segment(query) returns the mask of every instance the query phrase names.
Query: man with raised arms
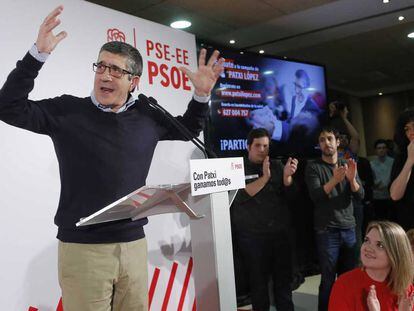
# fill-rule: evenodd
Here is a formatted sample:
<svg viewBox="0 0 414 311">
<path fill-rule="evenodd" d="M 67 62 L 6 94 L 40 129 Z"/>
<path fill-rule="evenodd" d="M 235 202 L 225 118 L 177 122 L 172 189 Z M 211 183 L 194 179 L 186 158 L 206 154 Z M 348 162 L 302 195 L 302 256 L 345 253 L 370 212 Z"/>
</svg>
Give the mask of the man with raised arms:
<svg viewBox="0 0 414 311">
<path fill-rule="evenodd" d="M 120 42 L 110 42 L 103 45 L 93 66 L 95 73 L 93 90 L 90 96 L 83 98 L 66 95 L 37 101 L 29 100 L 28 96 L 34 86 L 35 79 L 47 58 L 67 35 L 65 31 L 59 32 L 56 36 L 53 32 L 60 23 L 59 17 L 63 10 L 63 6 L 59 6 L 48 15 L 40 27 L 36 43 L 9 75 L 0 92 L 0 120 L 17 127 L 50 136 L 54 145 L 59 165 L 61 184 L 60 200 L 55 219 L 58 230 L 57 237 L 59 241 L 58 262 L 59 278 L 65 311 L 102 310 L 148 310 L 147 283 L 147 250 L 143 226 L 148 222 L 145 218 L 137 221 L 123 220 L 78 228 L 74 225 L 81 218 L 89 215 L 145 184 L 154 150 L 159 140 L 184 139 L 164 118 L 144 102 L 136 100 L 132 95 L 133 90 L 138 87 L 142 71 L 142 59 L 138 50 L 128 44 Z M 210 92 L 223 69 L 223 59 L 218 59 L 219 52 L 215 50 L 206 64 L 206 51 L 201 49 L 198 69 L 195 73 L 185 68 L 179 68 L 191 79 L 195 92 L 183 117 L 176 117 L 196 136 L 201 130 L 207 115 Z"/>
</svg>

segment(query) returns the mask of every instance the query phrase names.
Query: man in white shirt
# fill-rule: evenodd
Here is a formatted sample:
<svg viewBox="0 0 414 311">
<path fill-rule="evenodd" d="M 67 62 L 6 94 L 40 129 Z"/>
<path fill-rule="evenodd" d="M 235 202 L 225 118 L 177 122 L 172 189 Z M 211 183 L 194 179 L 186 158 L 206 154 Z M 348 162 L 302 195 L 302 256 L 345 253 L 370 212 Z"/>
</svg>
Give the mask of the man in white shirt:
<svg viewBox="0 0 414 311">
<path fill-rule="evenodd" d="M 390 195 L 389 191 L 390 177 L 394 159 L 387 155 L 388 148 L 385 139 L 379 139 L 375 141 L 374 145 L 376 153 L 376 157 L 370 162 L 374 177 L 373 197 L 374 217 L 376 219 L 382 219 L 393 220 L 393 216 Z"/>
</svg>

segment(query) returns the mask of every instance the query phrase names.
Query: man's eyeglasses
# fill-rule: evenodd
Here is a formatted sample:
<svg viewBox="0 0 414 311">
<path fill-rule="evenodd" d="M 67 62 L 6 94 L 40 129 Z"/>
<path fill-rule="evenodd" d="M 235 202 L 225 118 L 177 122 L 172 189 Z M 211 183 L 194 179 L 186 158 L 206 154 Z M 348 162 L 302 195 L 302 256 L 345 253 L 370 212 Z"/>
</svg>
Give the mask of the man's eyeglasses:
<svg viewBox="0 0 414 311">
<path fill-rule="evenodd" d="M 103 74 L 106 70 L 108 67 L 109 73 L 110 75 L 116 78 L 122 78 L 124 74 L 134 75 L 132 73 L 126 70 L 114 65 L 109 66 L 102 63 L 93 63 L 93 71 L 99 74 Z"/>
<path fill-rule="evenodd" d="M 306 89 L 306 87 L 301 85 L 302 84 L 300 84 L 296 82 L 294 82 L 294 86 L 302 90 L 305 89 Z"/>
</svg>

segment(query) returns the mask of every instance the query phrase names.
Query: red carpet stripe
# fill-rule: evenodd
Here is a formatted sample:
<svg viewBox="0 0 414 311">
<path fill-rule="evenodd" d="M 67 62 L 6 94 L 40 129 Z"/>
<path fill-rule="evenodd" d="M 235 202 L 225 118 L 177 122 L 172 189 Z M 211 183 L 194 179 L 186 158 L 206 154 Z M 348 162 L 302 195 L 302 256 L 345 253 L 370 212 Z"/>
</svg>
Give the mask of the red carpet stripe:
<svg viewBox="0 0 414 311">
<path fill-rule="evenodd" d="M 171 293 L 175 277 L 178 265 L 175 261 L 173 264 L 173 265 L 168 283 L 168 284 L 161 311 L 167 311 L 167 309 Z"/>
<path fill-rule="evenodd" d="M 188 286 L 192 270 L 193 265 L 193 261 L 192 257 L 190 257 L 184 282 L 181 294 L 177 311 L 182 311 Z"/>
<path fill-rule="evenodd" d="M 194 297 L 194 303 L 193 304 L 192 311 L 196 311 L 196 300 Z"/>
<path fill-rule="evenodd" d="M 160 270 L 159 268 L 155 268 L 151 283 L 149 291 L 149 302 L 148 309 L 150 309 L 154 294 L 155 290 L 158 280 L 160 272 Z"/>
</svg>

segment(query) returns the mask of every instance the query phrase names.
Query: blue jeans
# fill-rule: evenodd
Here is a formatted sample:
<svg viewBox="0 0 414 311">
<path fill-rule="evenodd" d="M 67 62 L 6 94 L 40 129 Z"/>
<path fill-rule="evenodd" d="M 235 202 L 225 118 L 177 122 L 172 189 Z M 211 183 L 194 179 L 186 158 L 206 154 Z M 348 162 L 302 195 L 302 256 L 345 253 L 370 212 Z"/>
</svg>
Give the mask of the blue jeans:
<svg viewBox="0 0 414 311">
<path fill-rule="evenodd" d="M 337 275 L 353 269 L 356 265 L 357 262 L 355 254 L 356 241 L 355 228 L 345 229 L 327 227 L 326 229 L 320 230 L 316 230 L 316 242 L 321 273 L 321 282 L 319 287 L 318 306 L 318 311 L 324 311 L 328 310 L 329 296 Z"/>
</svg>

